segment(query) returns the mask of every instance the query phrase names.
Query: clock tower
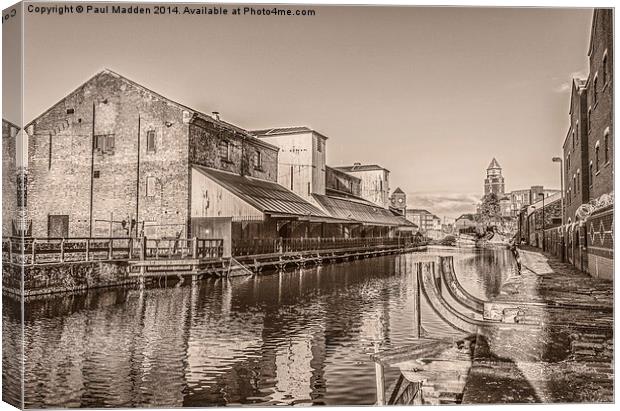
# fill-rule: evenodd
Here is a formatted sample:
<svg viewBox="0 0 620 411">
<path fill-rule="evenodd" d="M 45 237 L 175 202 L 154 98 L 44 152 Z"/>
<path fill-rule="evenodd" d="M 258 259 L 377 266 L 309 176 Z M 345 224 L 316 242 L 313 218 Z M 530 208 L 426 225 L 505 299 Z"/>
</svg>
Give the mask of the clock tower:
<svg viewBox="0 0 620 411">
<path fill-rule="evenodd" d="M 404 217 L 405 211 L 407 206 L 406 195 L 400 188 L 396 188 L 392 194 L 390 198 L 390 202 L 391 208 L 395 209 L 400 212 Z"/>
<path fill-rule="evenodd" d="M 486 178 L 484 182 L 484 194 L 494 193 L 500 197 L 504 194 L 504 178 L 502 175 L 502 169 L 501 167 L 495 158 L 493 158 L 487 169 L 487 174 Z"/>
</svg>

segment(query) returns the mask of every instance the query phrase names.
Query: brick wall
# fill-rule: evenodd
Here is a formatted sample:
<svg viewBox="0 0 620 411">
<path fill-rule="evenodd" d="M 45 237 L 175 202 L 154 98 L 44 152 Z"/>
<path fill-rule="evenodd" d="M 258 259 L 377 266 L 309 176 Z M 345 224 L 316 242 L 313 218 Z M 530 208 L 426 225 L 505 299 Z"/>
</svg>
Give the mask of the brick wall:
<svg viewBox="0 0 620 411">
<path fill-rule="evenodd" d="M 613 191 L 613 69 L 613 18 L 611 9 L 596 9 L 594 13 L 591 37 L 591 48 L 589 52 L 590 71 L 587 85 L 588 97 L 588 111 L 590 115 L 588 134 L 588 152 L 589 160 L 593 165 L 593 176 L 591 176 L 590 199 L 594 199 L 603 194 Z M 598 167 L 597 164 L 597 147 L 598 149 Z M 607 61 L 607 69 L 603 61 Z"/>
<path fill-rule="evenodd" d="M 192 121 L 189 128 L 189 162 L 209 167 L 272 181 L 277 181 L 277 173 L 278 149 L 264 143 L 257 139 L 245 136 L 229 128 L 199 118 Z M 220 155 L 220 146 L 221 142 L 228 142 L 230 153 L 228 160 Z M 261 163 L 260 167 L 256 167 L 255 157 L 260 151 Z"/>
<path fill-rule="evenodd" d="M 2 123 L 2 236 L 4 237 L 12 235 L 12 220 L 17 218 L 17 178 L 16 155 L 16 138 L 18 130 L 14 125 L 3 120 Z"/>
<path fill-rule="evenodd" d="M 587 245 L 588 263 L 588 271 L 591 276 L 611 279 L 613 276 L 613 209 L 611 206 L 594 213 L 586 220 L 586 230 L 585 232 Z"/>
<path fill-rule="evenodd" d="M 589 201 L 588 152 L 587 113 L 587 91 L 581 81 L 577 80 L 573 84 L 572 88 L 570 118 L 571 124 L 563 147 L 564 159 L 565 205 L 565 222 L 573 222 L 576 220 L 575 213 L 579 206 Z"/>
<path fill-rule="evenodd" d="M 36 237 L 48 236 L 48 216 L 53 215 L 69 215 L 69 237 L 89 236 L 91 197 L 91 160 L 96 178 L 92 178 L 92 235 L 107 236 L 110 224 L 94 220 L 109 220 L 112 211 L 114 220 L 145 220 L 147 235 L 175 235 L 180 229 L 185 234 L 189 213 L 189 170 L 187 154 L 188 129 L 182 109 L 111 72 L 104 71 L 91 79 L 37 119 L 28 127 L 29 145 L 28 217 L 32 219 L 32 235 Z M 98 150 L 92 150 L 92 135 L 114 137 L 114 146 Z M 147 131 L 155 131 L 155 150 L 147 153 Z M 113 235 L 126 235 L 120 224 L 113 224 Z M 147 181 L 148 177 L 155 177 L 154 187 L 147 197 Z M 140 144 L 140 166 L 138 179 L 138 144 Z M 136 214 L 136 203 L 140 208 Z"/>
</svg>

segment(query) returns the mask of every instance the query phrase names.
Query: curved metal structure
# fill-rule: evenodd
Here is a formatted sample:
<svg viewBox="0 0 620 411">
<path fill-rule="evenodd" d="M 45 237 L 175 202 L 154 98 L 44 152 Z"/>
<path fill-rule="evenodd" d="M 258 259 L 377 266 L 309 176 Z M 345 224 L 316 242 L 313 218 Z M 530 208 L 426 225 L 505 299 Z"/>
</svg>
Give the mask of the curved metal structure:
<svg viewBox="0 0 620 411">
<path fill-rule="evenodd" d="M 420 262 L 416 263 L 416 270 L 418 285 L 420 287 L 421 293 L 425 297 L 435 314 L 455 330 L 470 334 L 477 333 L 479 327 L 486 327 L 491 326 L 505 328 L 538 328 L 539 324 L 523 323 L 508 323 L 499 321 L 478 319 L 472 317 L 465 314 L 449 304 L 447 300 L 441 295 L 440 285 L 437 279 L 437 274 L 436 267 L 439 266 L 439 261 L 434 262 Z"/>
<path fill-rule="evenodd" d="M 467 308 L 477 313 L 482 314 L 484 311 L 484 304 L 487 302 L 472 295 L 461 285 L 456 275 L 454 267 L 454 260 L 452 256 L 448 256 L 444 257 L 439 257 L 440 273 L 443 283 L 448 292 L 455 301 Z"/>
</svg>

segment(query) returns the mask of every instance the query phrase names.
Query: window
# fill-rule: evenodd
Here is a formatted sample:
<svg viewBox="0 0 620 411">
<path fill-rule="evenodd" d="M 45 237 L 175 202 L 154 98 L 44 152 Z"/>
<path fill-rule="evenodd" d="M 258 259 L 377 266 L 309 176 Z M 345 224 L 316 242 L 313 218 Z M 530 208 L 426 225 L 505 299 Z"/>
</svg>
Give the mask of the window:
<svg viewBox="0 0 620 411">
<path fill-rule="evenodd" d="M 605 131 L 604 138 L 604 149 L 605 161 L 606 165 L 610 160 L 609 155 L 609 129 L 608 127 Z"/>
<path fill-rule="evenodd" d="M 115 146 L 115 134 L 103 134 L 101 135 L 94 135 L 94 150 L 102 155 L 104 153 L 109 154 L 113 154 Z"/>
<path fill-rule="evenodd" d="M 576 175 L 573 175 L 573 190 L 576 195 L 577 190 L 577 186 Z"/>
<path fill-rule="evenodd" d="M 592 187 L 593 183 L 594 176 L 593 171 L 593 164 L 591 161 L 589 164 L 589 186 Z"/>
<path fill-rule="evenodd" d="M 602 76 L 603 86 L 605 86 L 609 80 L 610 77 L 609 74 L 608 55 L 606 50 L 603 57 L 603 69 Z"/>
<path fill-rule="evenodd" d="M 100 172 L 99 170 L 95 170 L 93 173 L 93 178 L 100 178 Z"/>
<path fill-rule="evenodd" d="M 96 135 L 94 138 L 95 151 L 103 151 L 104 149 L 105 136 L 103 135 Z"/>
<path fill-rule="evenodd" d="M 317 140 L 317 148 L 318 152 L 323 152 L 323 148 L 324 140 L 323 142 L 322 138 L 318 137 Z"/>
<path fill-rule="evenodd" d="M 576 127 L 576 133 L 577 139 L 576 143 L 578 146 L 580 138 L 579 129 L 579 123 L 577 120 L 576 124 L 575 129 Z"/>
<path fill-rule="evenodd" d="M 154 152 L 156 151 L 156 147 L 155 130 L 148 130 L 147 133 L 147 152 Z"/>
<path fill-rule="evenodd" d="M 226 161 L 230 161 L 230 143 L 224 140 L 219 143 L 219 151 L 221 159 Z"/>
<path fill-rule="evenodd" d="M 580 174 L 580 170 L 578 170 L 577 173 L 577 185 L 576 190 L 579 191 L 580 191 L 581 181 Z"/>
<path fill-rule="evenodd" d="M 587 118 L 587 127 L 588 133 L 590 132 L 591 128 L 591 108 L 588 109 Z"/>
<path fill-rule="evenodd" d="M 113 135 L 107 135 L 105 139 L 105 151 L 109 153 L 109 152 L 113 152 L 115 147 L 115 136 Z"/>
<path fill-rule="evenodd" d="M 147 177 L 146 182 L 146 195 L 147 197 L 151 197 L 155 196 L 155 189 L 156 181 L 155 177 L 149 176 L 151 177 Z"/>
<path fill-rule="evenodd" d="M 66 114 L 74 114 L 74 109 L 72 108 L 70 108 L 66 110 Z"/>
<path fill-rule="evenodd" d="M 595 76 L 593 82 L 592 93 L 593 91 L 593 97 L 592 95 L 593 103 L 596 104 L 597 102 L 597 97 L 598 99 L 597 90 L 597 85 L 598 79 L 596 75 Z"/>
<path fill-rule="evenodd" d="M 600 157 L 600 146 L 598 140 L 596 145 L 595 152 L 595 158 L 596 172 L 599 172 L 600 168 L 600 161 L 599 163 Z"/>
<path fill-rule="evenodd" d="M 262 153 L 258 150 L 256 150 L 253 159 L 255 168 L 258 169 L 262 168 Z"/>
</svg>

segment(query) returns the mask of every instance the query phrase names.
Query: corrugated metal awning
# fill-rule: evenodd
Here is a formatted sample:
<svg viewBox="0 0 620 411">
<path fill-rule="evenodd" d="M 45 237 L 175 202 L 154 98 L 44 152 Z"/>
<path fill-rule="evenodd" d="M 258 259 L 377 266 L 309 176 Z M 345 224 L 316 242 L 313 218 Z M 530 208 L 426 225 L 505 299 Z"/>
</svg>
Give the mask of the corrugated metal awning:
<svg viewBox="0 0 620 411">
<path fill-rule="evenodd" d="M 326 221 L 332 221 L 331 217 L 319 208 L 282 186 L 274 182 L 231 173 L 193 164 L 192 167 L 250 205 L 263 213 L 277 217 L 282 217 Z"/>
<path fill-rule="evenodd" d="M 347 221 L 352 223 L 356 222 L 369 225 L 392 226 L 396 227 L 401 226 L 409 226 L 414 224 L 401 216 L 397 216 L 389 210 L 375 205 L 362 199 L 354 198 L 336 197 L 338 196 L 313 194 L 316 201 L 320 204 L 322 208 L 334 218 Z"/>
</svg>

